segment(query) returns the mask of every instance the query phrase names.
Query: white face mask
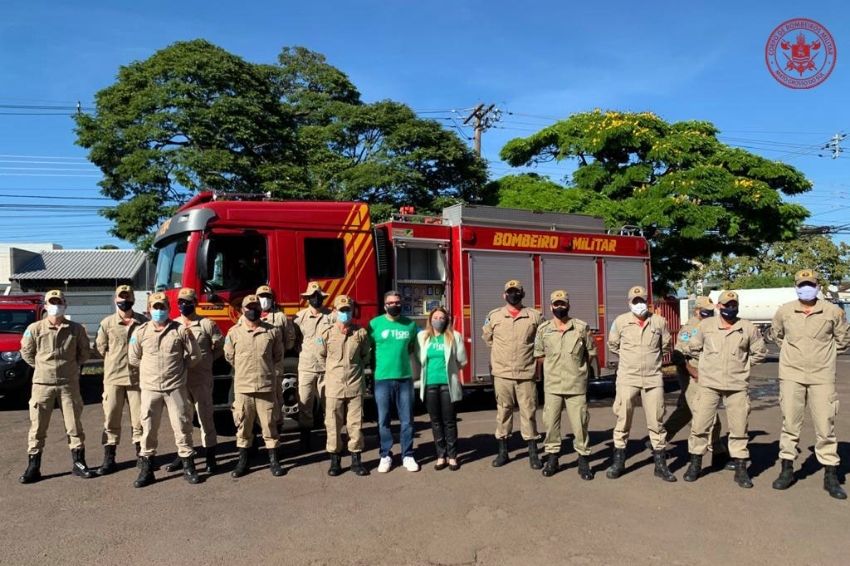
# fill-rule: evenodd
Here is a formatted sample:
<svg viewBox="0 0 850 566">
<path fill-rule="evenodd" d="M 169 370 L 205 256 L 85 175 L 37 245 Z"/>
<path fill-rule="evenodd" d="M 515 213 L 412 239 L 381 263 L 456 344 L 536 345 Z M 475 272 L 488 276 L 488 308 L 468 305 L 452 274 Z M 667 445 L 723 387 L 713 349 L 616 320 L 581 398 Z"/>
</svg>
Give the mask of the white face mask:
<svg viewBox="0 0 850 566">
<path fill-rule="evenodd" d="M 639 303 L 634 303 L 630 304 L 630 310 L 635 316 L 642 317 L 648 312 L 648 307 L 646 303 L 641 302 Z"/>
<path fill-rule="evenodd" d="M 46 305 L 47 316 L 56 317 L 63 316 L 65 312 L 65 305 L 59 304 L 50 304 Z"/>
<path fill-rule="evenodd" d="M 264 311 L 270 311 L 273 305 L 273 302 L 271 298 L 267 297 L 260 297 L 259 300 L 261 308 Z"/>
<path fill-rule="evenodd" d="M 802 286 L 796 288 L 796 292 L 799 299 L 805 301 L 811 301 L 817 298 L 818 287 L 814 287 L 806 285 Z"/>
</svg>

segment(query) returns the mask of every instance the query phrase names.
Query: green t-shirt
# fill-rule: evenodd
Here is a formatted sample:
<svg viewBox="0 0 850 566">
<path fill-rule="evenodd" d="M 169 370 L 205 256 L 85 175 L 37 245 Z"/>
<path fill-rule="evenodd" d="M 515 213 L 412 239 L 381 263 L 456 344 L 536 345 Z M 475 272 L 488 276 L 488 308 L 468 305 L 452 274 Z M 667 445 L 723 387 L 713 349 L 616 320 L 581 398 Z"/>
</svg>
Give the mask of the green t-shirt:
<svg viewBox="0 0 850 566">
<path fill-rule="evenodd" d="M 445 335 L 438 335 L 430 339 L 426 356 L 426 375 L 425 386 L 438 385 L 444 385 L 448 384 L 448 377 L 445 358 Z"/>
<path fill-rule="evenodd" d="M 375 359 L 374 380 L 403 379 L 412 379 L 413 375 L 410 362 L 410 353 L 416 342 L 417 328 L 416 323 L 407 317 L 401 316 L 394 321 L 382 315 L 371 320 L 368 329 L 370 337 L 374 345 Z"/>
</svg>

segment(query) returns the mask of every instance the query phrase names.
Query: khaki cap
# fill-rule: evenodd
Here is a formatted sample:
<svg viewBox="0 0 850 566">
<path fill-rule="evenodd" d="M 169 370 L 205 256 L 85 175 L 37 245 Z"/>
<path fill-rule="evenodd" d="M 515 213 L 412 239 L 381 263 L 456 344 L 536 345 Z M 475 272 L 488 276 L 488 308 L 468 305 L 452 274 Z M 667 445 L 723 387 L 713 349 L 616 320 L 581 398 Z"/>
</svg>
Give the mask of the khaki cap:
<svg viewBox="0 0 850 566">
<path fill-rule="evenodd" d="M 317 292 L 321 294 L 323 297 L 327 297 L 329 295 L 323 291 L 320 284 L 317 282 L 309 282 L 305 291 L 300 295 L 303 297 L 307 297 L 311 296 Z"/>
<path fill-rule="evenodd" d="M 195 290 L 192 288 L 185 287 L 181 288 L 178 294 L 178 299 L 183 299 L 190 300 L 197 303 L 197 296 Z"/>
<path fill-rule="evenodd" d="M 513 288 L 522 291 L 524 290 L 522 285 L 520 281 L 512 279 L 506 282 L 504 288 L 505 291 L 509 291 L 508 290 Z"/>
<path fill-rule="evenodd" d="M 339 295 L 334 299 L 333 304 L 334 308 L 338 309 L 345 308 L 351 308 L 353 304 L 352 300 L 349 296 L 345 295 Z"/>
<path fill-rule="evenodd" d="M 645 288 L 641 286 L 634 286 L 629 290 L 628 295 L 628 300 L 630 301 L 636 298 L 642 298 L 646 300 L 648 297 L 647 292 Z"/>
<path fill-rule="evenodd" d="M 129 285 L 121 285 L 116 288 L 115 293 L 115 297 L 120 297 L 121 294 L 126 293 L 132 296 L 134 292 L 133 287 Z"/>
<path fill-rule="evenodd" d="M 168 298 L 166 294 L 162 292 L 157 292 L 149 295 L 148 300 L 148 305 L 153 305 L 157 303 L 163 303 L 168 307 Z"/>
<path fill-rule="evenodd" d="M 258 287 L 255 293 L 257 296 L 265 294 L 272 295 L 274 294 L 270 287 L 268 285 L 264 285 L 259 287 Z"/>
<path fill-rule="evenodd" d="M 739 295 L 734 291 L 724 291 L 718 299 L 718 304 L 726 304 L 732 301 L 739 301 Z"/>
<path fill-rule="evenodd" d="M 565 302 L 569 302 L 569 294 L 564 290 L 554 290 L 550 295 L 550 302 L 553 304 L 560 301 Z"/>
<path fill-rule="evenodd" d="M 253 295 L 248 295 L 244 297 L 241 304 L 243 308 L 246 307 L 251 304 L 254 303 L 258 304 L 259 303 L 259 299 L 257 295 L 255 294 L 251 294 Z"/>
<path fill-rule="evenodd" d="M 59 290 L 50 290 L 45 293 L 44 300 L 45 303 L 49 302 L 50 299 L 58 299 L 65 303 L 65 297 L 63 291 Z"/>
<path fill-rule="evenodd" d="M 817 277 L 817 273 L 812 270 L 808 269 L 798 271 L 795 275 L 795 285 L 798 285 L 802 283 L 807 282 L 817 285 L 818 283 Z"/>
<path fill-rule="evenodd" d="M 710 298 L 706 296 L 697 296 L 695 303 L 695 307 L 698 309 L 709 309 L 714 307 L 714 304 Z"/>
</svg>

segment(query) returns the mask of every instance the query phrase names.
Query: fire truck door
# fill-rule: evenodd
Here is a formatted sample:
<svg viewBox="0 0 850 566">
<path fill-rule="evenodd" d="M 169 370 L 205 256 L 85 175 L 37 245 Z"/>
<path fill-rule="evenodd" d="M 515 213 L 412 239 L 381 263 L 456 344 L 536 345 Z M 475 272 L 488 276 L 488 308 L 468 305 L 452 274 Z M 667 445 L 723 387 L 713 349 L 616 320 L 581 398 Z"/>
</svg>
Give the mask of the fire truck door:
<svg viewBox="0 0 850 566">
<path fill-rule="evenodd" d="M 596 264 L 596 259 L 592 257 L 566 257 L 554 255 L 542 255 L 541 260 L 542 294 L 541 305 L 544 317 L 551 318 L 550 307 L 547 299 L 553 290 L 562 289 L 568 291 L 570 304 L 570 316 L 582 320 L 590 325 L 591 330 L 599 330 L 598 311 L 598 300 Z"/>
<path fill-rule="evenodd" d="M 469 270 L 470 302 L 472 327 L 470 333 L 472 340 L 472 383 L 488 383 L 492 381 L 490 370 L 490 349 L 482 338 L 482 328 L 489 312 L 505 304 L 503 297 L 505 280 L 519 279 L 523 284 L 526 295 L 524 301 L 525 306 L 533 306 L 535 302 L 533 278 L 533 259 L 531 254 L 504 252 L 482 252 L 469 252 Z"/>
<path fill-rule="evenodd" d="M 637 285 L 646 287 L 648 278 L 647 263 L 644 259 L 635 259 L 613 258 L 604 260 L 605 286 L 606 343 L 607 345 L 607 332 L 615 318 L 628 310 L 627 294 L 630 288 Z M 608 363 L 615 362 L 618 358 L 606 350 L 606 359 Z"/>
</svg>

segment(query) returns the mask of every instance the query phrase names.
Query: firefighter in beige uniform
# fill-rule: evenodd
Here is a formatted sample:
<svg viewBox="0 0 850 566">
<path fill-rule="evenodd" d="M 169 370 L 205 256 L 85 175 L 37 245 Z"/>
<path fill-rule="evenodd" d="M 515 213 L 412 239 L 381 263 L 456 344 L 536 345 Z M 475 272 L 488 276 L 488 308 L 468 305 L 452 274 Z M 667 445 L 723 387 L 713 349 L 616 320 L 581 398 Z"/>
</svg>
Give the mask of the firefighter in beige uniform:
<svg viewBox="0 0 850 566">
<path fill-rule="evenodd" d="M 116 313 L 105 318 L 100 323 L 96 338 L 96 348 L 103 358 L 104 369 L 102 402 L 104 414 L 104 461 L 98 472 L 103 476 L 116 471 L 116 450 L 120 440 L 123 409 L 126 400 L 129 409 L 132 432 L 132 441 L 135 445 L 137 459 L 140 453 L 142 432 L 141 419 L 141 398 L 138 369 L 128 364 L 128 347 L 129 339 L 139 327 L 147 321 L 145 317 L 133 311 L 134 299 L 134 292 L 131 286 L 123 285 L 116 288 L 115 296 Z"/>
<path fill-rule="evenodd" d="M 370 475 L 360 461 L 364 443 L 361 429 L 365 371 L 371 360 L 371 345 L 367 331 L 353 322 L 353 301 L 347 295 L 339 295 L 335 298 L 336 320 L 334 324 L 323 328 L 322 340 L 326 362 L 325 385 L 326 398 L 325 407 L 325 422 L 327 433 L 327 450 L 332 458 L 328 473 L 331 477 L 341 474 L 342 426 L 346 427 L 348 434 L 348 449 L 351 455 L 351 471 L 360 476 Z"/>
<path fill-rule="evenodd" d="M 29 325 L 23 334 L 20 353 L 25 362 L 34 368 L 32 379 L 32 391 L 29 403 L 29 414 L 31 422 L 28 440 L 28 466 L 19 481 L 23 483 L 32 483 L 41 479 L 40 467 L 42 453 L 50 420 L 55 404 L 59 401 L 73 462 L 72 474 L 89 479 L 95 475 L 85 464 L 84 434 L 81 421 L 83 402 L 80 392 L 79 382 L 81 366 L 90 356 L 88 336 L 83 326 L 64 317 L 66 305 L 64 294 L 61 290 L 50 290 L 45 295 L 47 317 Z"/>
<path fill-rule="evenodd" d="M 176 321 L 169 318 L 168 296 L 160 292 L 148 296 L 151 320 L 140 326 L 131 338 L 129 344 L 129 364 L 139 368 L 142 423 L 143 429 L 139 462 L 140 472 L 134 487 L 143 487 L 155 482 L 152 464 L 158 445 L 158 433 L 164 406 L 167 411 L 179 457 L 183 460 L 184 477 L 189 483 L 196 484 L 200 481 L 195 469 L 190 404 L 186 387 L 187 371 L 199 362 L 200 352 L 194 336 Z"/>
<path fill-rule="evenodd" d="M 271 473 L 275 476 L 282 476 L 284 472 L 278 458 L 279 435 L 275 419 L 276 415 L 275 376 L 283 356 L 283 344 L 280 329 L 261 320 L 259 298 L 255 295 L 248 295 L 242 301 L 243 320 L 228 331 L 224 347 L 225 358 L 233 366 L 234 374 L 233 381 L 234 387 L 233 418 L 237 428 L 236 441 L 239 457 L 236 468 L 230 473 L 234 477 L 241 477 L 247 473 L 249 465 L 249 449 L 252 445 L 254 421 L 259 420 L 264 442 L 268 452 Z"/>
<path fill-rule="evenodd" d="M 322 338 L 324 331 L 332 325 L 331 312 L 322 305 L 327 296 L 318 282 L 310 282 L 301 297 L 308 301 L 309 306 L 297 313 L 293 321 L 301 335 L 301 345 L 298 364 L 298 420 L 302 448 L 306 451 L 310 449 L 310 433 L 314 426 L 314 407 L 317 402 L 321 405 L 323 401 L 323 375 L 325 371 L 325 362 L 321 354 L 323 347 Z"/>
<path fill-rule="evenodd" d="M 583 480 L 590 480 L 594 477 L 588 458 L 590 451 L 588 443 L 588 414 L 586 396 L 589 368 L 595 364 L 598 376 L 597 349 L 587 324 L 583 321 L 569 317 L 569 294 L 563 290 L 555 290 L 550 294 L 551 310 L 554 318 L 543 322 L 538 328 L 535 341 L 534 355 L 543 369 L 545 399 L 543 417 L 547 432 L 544 443 L 544 449 L 549 456 L 543 469 L 543 476 L 550 477 L 559 471 L 558 458 L 562 443 L 561 426 L 561 414 L 565 404 L 574 436 L 574 448 L 578 456 L 578 473 Z"/>
<path fill-rule="evenodd" d="M 274 295 L 269 285 L 264 285 L 257 288 L 256 293 L 260 307 L 260 320 L 275 327 L 279 328 L 283 342 L 284 354 L 294 349 L 297 336 L 294 324 L 288 318 L 285 313 L 277 308 Z M 280 427 L 283 423 L 284 418 L 282 404 L 282 386 L 284 371 L 283 354 L 276 367 L 274 389 L 275 403 L 275 419 L 276 427 Z"/>
<path fill-rule="evenodd" d="M 513 423 L 513 408 L 516 403 L 519 407 L 522 437 L 528 444 L 529 463 L 532 469 L 542 469 L 538 454 L 537 439 L 538 435 L 536 422 L 537 394 L 535 376 L 534 341 L 538 327 L 543 319 L 538 311 L 523 306 L 522 301 L 525 295 L 522 284 L 516 280 L 510 280 L 504 285 L 506 306 L 490 311 L 483 327 L 483 339 L 491 348 L 491 372 L 493 376 L 497 409 L 497 420 L 496 437 L 498 445 L 498 454 L 491 464 L 495 467 L 501 467 L 509 461 L 507 446 Z"/>
<path fill-rule="evenodd" d="M 798 455 L 798 445 L 806 406 L 808 405 L 816 435 L 815 454 L 818 461 L 824 468 L 824 488 L 833 498 L 846 499 L 846 493 L 839 483 L 837 472 L 839 464 L 838 445 L 835 433 L 835 421 L 840 403 L 835 389 L 836 373 L 836 355 L 850 349 L 850 328 L 841 308 L 817 297 L 818 289 L 817 274 L 806 268 L 796 274 L 795 279 L 798 300 L 781 306 L 776 313 L 772 322 L 772 332 L 781 349 L 779 362 L 780 404 L 783 418 L 780 446 L 781 473 L 772 485 L 776 489 L 786 489 L 794 483 L 793 464 Z"/>
<path fill-rule="evenodd" d="M 622 475 L 625 464 L 625 451 L 630 431 L 635 404 L 639 396 L 643 406 L 653 453 L 655 476 L 669 482 L 675 482 L 676 478 L 667 467 L 665 454 L 666 434 L 662 423 L 664 415 L 664 395 L 662 373 L 662 355 L 670 349 L 671 338 L 666 319 L 649 311 L 647 301 L 648 296 L 645 287 L 634 286 L 627 295 L 630 312 L 617 316 L 609 330 L 608 343 L 609 350 L 619 358 L 616 382 L 616 392 L 613 409 L 617 419 L 613 434 L 614 448 L 612 463 L 606 472 L 608 479 L 616 479 Z"/>
<path fill-rule="evenodd" d="M 182 315 L 176 320 L 195 337 L 200 353 L 200 362 L 188 370 L 187 379 L 187 388 L 189 399 L 189 413 L 191 419 L 193 412 L 197 413 L 201 431 L 201 443 L 205 450 L 206 473 L 212 474 L 217 472 L 216 450 L 217 438 L 214 421 L 213 394 L 213 362 L 223 355 L 223 346 L 224 338 L 215 321 L 196 315 L 197 297 L 195 290 L 191 288 L 182 288 L 178 294 L 178 309 Z M 166 467 L 166 471 L 176 471 L 182 467 L 182 461 L 179 457 Z"/>
<path fill-rule="evenodd" d="M 718 300 L 720 316 L 706 319 L 701 322 L 695 335 L 690 338 L 685 346 L 690 356 L 699 356 L 698 370 L 700 387 L 693 410 L 693 420 L 689 440 L 690 464 L 684 476 L 685 481 L 696 481 L 700 475 L 702 457 L 708 448 L 711 430 L 717 418 L 717 411 L 721 400 L 725 405 L 729 431 L 729 450 L 734 462 L 734 480 L 741 487 L 750 489 L 753 485 L 746 468 L 749 456 L 747 427 L 750 404 L 748 388 L 752 365 L 762 363 L 766 356 L 766 348 L 760 331 L 749 321 L 738 318 L 738 295 L 733 291 L 724 291 Z"/>
</svg>

